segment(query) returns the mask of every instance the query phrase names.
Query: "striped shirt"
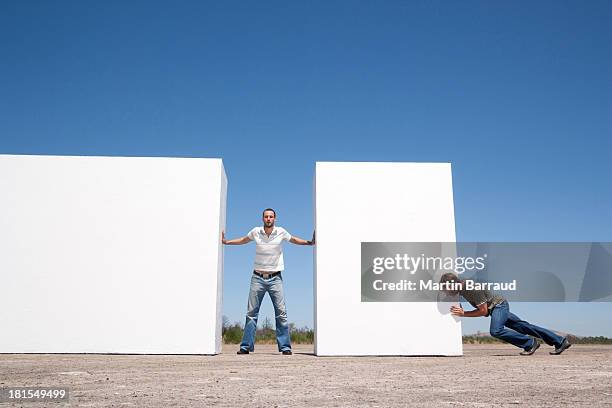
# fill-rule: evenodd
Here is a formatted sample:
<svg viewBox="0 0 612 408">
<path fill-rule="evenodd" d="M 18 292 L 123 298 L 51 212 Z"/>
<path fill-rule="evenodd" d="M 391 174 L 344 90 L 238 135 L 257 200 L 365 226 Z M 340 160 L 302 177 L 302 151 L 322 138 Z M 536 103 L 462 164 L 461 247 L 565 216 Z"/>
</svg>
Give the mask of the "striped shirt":
<svg viewBox="0 0 612 408">
<path fill-rule="evenodd" d="M 284 266 L 282 247 L 282 242 L 290 240 L 292 236 L 284 229 L 280 227 L 274 227 L 270 235 L 266 234 L 263 227 L 255 227 L 249 232 L 247 236 L 256 243 L 256 254 L 254 264 L 254 269 L 263 272 L 267 272 L 284 271 Z"/>
</svg>

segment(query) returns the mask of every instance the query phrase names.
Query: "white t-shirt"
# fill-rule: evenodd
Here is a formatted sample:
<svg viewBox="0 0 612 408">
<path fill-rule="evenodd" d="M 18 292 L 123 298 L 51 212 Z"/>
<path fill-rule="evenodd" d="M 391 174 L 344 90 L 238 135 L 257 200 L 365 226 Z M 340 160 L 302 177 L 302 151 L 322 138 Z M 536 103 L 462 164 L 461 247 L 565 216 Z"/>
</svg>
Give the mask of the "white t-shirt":
<svg viewBox="0 0 612 408">
<path fill-rule="evenodd" d="M 281 242 L 290 240 L 292 236 L 284 229 L 280 227 L 275 227 L 268 238 L 263 226 L 254 228 L 246 235 L 256 243 L 256 254 L 254 264 L 254 269 L 259 271 L 270 272 L 280 271 L 284 270 L 284 266 Z"/>
</svg>

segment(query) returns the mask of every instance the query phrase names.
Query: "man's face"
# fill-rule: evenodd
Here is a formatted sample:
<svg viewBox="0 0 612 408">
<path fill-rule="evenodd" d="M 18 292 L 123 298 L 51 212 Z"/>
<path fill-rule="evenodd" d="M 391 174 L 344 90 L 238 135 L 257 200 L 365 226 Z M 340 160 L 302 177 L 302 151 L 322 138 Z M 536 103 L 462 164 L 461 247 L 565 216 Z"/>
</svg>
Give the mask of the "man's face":
<svg viewBox="0 0 612 408">
<path fill-rule="evenodd" d="M 275 216 L 274 212 L 270 211 L 265 211 L 263 214 L 263 219 L 264 227 L 273 227 L 274 225 L 275 220 Z"/>
</svg>

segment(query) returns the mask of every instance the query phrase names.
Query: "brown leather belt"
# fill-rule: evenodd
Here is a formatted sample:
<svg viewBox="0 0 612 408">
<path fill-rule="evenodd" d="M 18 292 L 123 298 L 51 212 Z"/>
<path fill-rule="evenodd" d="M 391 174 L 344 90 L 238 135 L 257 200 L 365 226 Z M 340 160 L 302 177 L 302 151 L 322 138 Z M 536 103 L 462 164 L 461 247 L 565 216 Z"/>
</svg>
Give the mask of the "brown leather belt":
<svg viewBox="0 0 612 408">
<path fill-rule="evenodd" d="M 269 272 L 264 272 L 264 273 L 254 270 L 253 273 L 265 279 L 268 279 L 276 276 L 281 274 L 281 271 Z"/>
</svg>

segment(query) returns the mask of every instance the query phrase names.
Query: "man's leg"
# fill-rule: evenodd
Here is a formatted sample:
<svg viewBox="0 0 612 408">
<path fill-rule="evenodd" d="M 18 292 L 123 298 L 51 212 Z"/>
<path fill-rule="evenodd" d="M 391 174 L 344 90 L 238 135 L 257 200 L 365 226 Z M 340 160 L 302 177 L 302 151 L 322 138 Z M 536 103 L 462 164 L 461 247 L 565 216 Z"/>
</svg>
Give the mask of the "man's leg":
<svg viewBox="0 0 612 408">
<path fill-rule="evenodd" d="M 258 315 L 261 303 L 266 291 L 266 288 L 261 277 L 253 274 L 251 280 L 246 318 L 244 331 L 242 341 L 239 348 L 242 350 L 254 351 L 255 336 L 257 325 Z"/>
<path fill-rule="evenodd" d="M 291 351 L 291 347 L 289 330 L 287 316 L 284 294 L 283 287 L 283 283 L 281 275 L 278 275 L 271 279 L 270 278 L 269 287 L 269 292 L 273 305 L 275 313 L 276 334 L 278 347 L 279 351 Z"/>
<path fill-rule="evenodd" d="M 521 319 L 512 313 L 509 313 L 507 323 L 506 321 L 506 326 L 520 333 L 541 338 L 546 344 L 559 348 L 563 342 L 564 338 L 547 329 L 531 324 L 528 322 Z"/>
<path fill-rule="evenodd" d="M 512 344 L 525 350 L 530 349 L 533 345 L 535 340 L 531 337 L 524 334 L 518 333 L 515 331 L 505 327 L 510 313 L 508 304 L 507 302 L 503 302 L 492 309 L 491 313 L 490 334 L 494 337 Z"/>
</svg>

